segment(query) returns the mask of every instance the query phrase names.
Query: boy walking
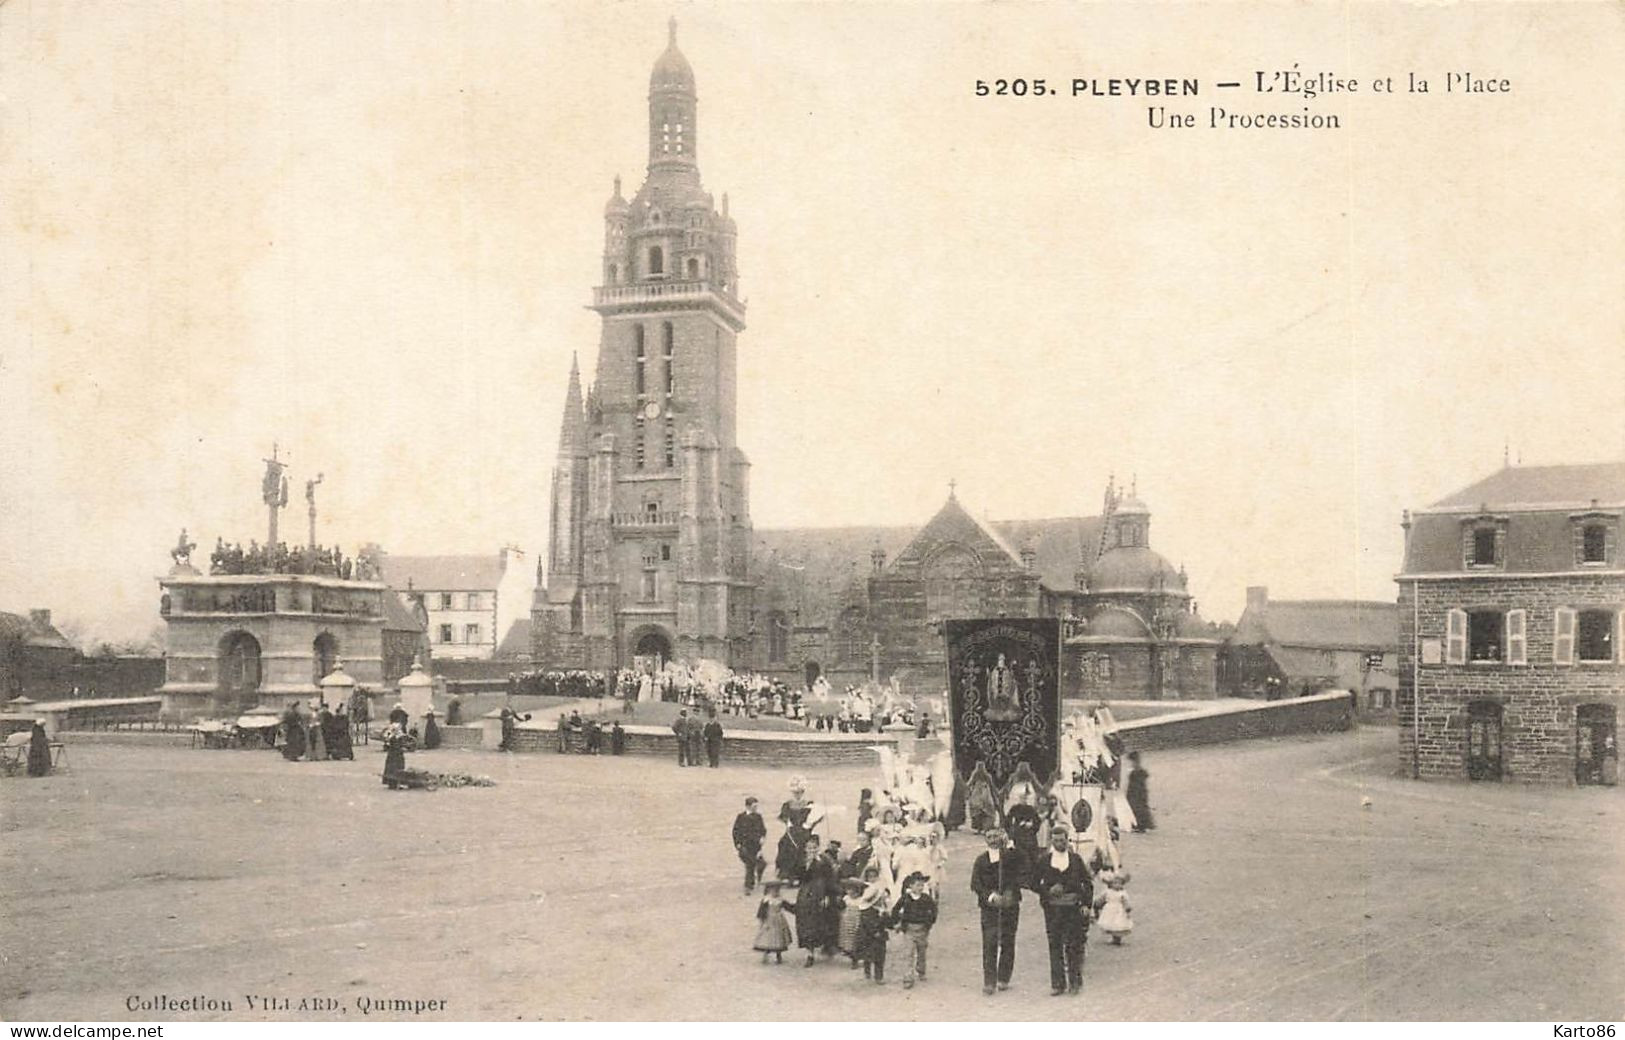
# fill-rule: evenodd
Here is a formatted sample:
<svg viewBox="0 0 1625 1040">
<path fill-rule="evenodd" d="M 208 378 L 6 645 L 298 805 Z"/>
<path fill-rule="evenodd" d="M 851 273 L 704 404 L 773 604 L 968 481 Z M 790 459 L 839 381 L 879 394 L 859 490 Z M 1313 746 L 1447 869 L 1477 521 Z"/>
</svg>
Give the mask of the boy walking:
<svg viewBox="0 0 1625 1040">
<path fill-rule="evenodd" d="M 898 923 L 906 943 L 905 954 L 908 958 L 907 970 L 902 985 L 906 988 L 912 988 L 916 980 L 923 981 L 926 977 L 928 940 L 931 929 L 937 919 L 938 909 L 934 899 L 927 892 L 927 878 L 923 873 L 913 872 L 905 881 L 904 895 L 893 913 L 894 920 Z"/>
<path fill-rule="evenodd" d="M 744 866 L 744 891 L 748 894 L 753 892 L 759 873 L 764 870 L 766 865 L 760 854 L 766 832 L 765 823 L 760 815 L 758 799 L 748 796 L 745 801 L 745 810 L 737 815 L 732 828 L 732 840 L 737 853 Z"/>
</svg>

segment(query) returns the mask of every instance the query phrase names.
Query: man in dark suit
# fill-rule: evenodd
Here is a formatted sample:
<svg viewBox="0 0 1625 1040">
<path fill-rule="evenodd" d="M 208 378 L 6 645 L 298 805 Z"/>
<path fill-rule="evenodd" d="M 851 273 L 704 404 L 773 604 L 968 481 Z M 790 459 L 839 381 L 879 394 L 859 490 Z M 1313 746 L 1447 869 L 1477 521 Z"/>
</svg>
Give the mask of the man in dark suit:
<svg viewBox="0 0 1625 1040">
<path fill-rule="evenodd" d="M 1010 847 L 1003 832 L 995 829 L 986 833 L 987 849 L 974 863 L 971 878 L 971 889 L 977 895 L 980 911 L 983 959 L 983 993 L 990 995 L 997 989 L 1007 989 L 1013 972 L 1015 944 L 1020 912 L 1021 889 L 1027 880 L 1027 865 L 1016 850 Z"/>
<path fill-rule="evenodd" d="M 706 724 L 703 729 L 703 738 L 709 767 L 714 768 L 718 767 L 722 749 L 724 732 L 720 722 L 713 716 Z"/>
<path fill-rule="evenodd" d="M 1033 887 L 1038 893 L 1044 912 L 1049 949 L 1052 995 L 1080 993 L 1089 915 L 1093 894 L 1090 873 L 1082 858 L 1070 848 L 1068 827 L 1058 823 L 1051 831 L 1051 849 L 1040 857 L 1032 872 Z"/>
<path fill-rule="evenodd" d="M 686 766 L 690 764 L 688 755 L 690 720 L 686 710 L 680 710 L 677 718 L 672 725 L 672 730 L 676 737 L 678 766 Z"/>
</svg>

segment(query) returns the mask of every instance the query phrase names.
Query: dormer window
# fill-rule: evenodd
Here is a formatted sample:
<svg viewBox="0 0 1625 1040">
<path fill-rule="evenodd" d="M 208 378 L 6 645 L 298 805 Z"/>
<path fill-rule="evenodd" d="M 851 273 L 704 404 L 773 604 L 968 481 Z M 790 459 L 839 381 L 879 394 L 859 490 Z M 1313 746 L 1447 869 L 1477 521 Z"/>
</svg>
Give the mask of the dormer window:
<svg viewBox="0 0 1625 1040">
<path fill-rule="evenodd" d="M 1595 567 L 1618 566 L 1620 561 L 1621 514 L 1601 512 L 1594 507 L 1586 512 L 1570 514 L 1570 526 L 1573 542 L 1574 564 L 1578 567 Z"/>
<path fill-rule="evenodd" d="M 1462 558 L 1464 567 L 1470 569 L 1504 568 L 1506 563 L 1506 537 L 1508 518 L 1482 514 L 1462 520 Z"/>
<path fill-rule="evenodd" d="M 1581 563 L 1606 563 L 1606 555 L 1607 529 L 1605 525 L 1598 523 L 1584 525 L 1582 534 Z"/>
</svg>

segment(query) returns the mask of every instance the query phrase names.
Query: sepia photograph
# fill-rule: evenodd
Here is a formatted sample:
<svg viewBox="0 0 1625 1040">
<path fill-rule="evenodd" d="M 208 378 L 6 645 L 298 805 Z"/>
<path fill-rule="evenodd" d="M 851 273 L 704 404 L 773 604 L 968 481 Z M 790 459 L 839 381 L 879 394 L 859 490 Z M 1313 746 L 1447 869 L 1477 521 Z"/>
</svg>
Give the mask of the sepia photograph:
<svg viewBox="0 0 1625 1040">
<path fill-rule="evenodd" d="M 0 0 L 0 1020 L 10 1023 L 776 1022 L 1529 1023 L 1569 1037 L 1625 1019 L 1625 795 L 1619 783 L 1625 636 L 1625 12 L 1619 3 L 1019 3 L 448 0 Z"/>
</svg>

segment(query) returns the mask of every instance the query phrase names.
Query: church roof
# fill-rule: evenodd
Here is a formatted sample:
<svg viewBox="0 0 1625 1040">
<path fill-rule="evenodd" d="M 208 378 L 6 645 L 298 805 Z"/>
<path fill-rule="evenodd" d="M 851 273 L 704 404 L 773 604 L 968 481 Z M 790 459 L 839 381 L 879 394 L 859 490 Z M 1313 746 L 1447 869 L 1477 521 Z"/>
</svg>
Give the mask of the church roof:
<svg viewBox="0 0 1625 1040">
<path fill-rule="evenodd" d="M 678 89 L 694 90 L 695 80 L 693 69 L 676 44 L 676 21 L 673 17 L 669 22 L 669 38 L 668 47 L 657 60 L 651 72 L 650 91 Z"/>
<path fill-rule="evenodd" d="M 398 590 L 437 591 L 483 591 L 498 589 L 503 572 L 502 559 L 498 554 L 482 555 L 407 556 L 384 554 L 382 562 L 382 575 L 384 583 Z"/>
<path fill-rule="evenodd" d="M 1106 552 L 1088 568 L 1089 587 L 1091 592 L 1101 592 L 1122 590 L 1184 592 L 1185 581 L 1163 556 L 1146 546 L 1116 546 Z"/>
<path fill-rule="evenodd" d="M 835 617 L 853 580 L 866 581 L 873 571 L 871 553 L 877 546 L 885 552 L 888 563 L 897 559 L 923 529 L 910 526 L 856 526 L 852 527 L 756 529 L 753 562 L 761 570 L 776 566 L 795 569 L 801 589 L 800 607 L 804 623 L 822 623 Z M 1019 558 L 1018 550 L 1007 547 L 1032 546 L 1041 582 L 1051 589 L 1072 589 L 1086 549 L 1091 553 L 1098 539 L 1101 517 L 1062 517 L 1049 519 L 975 522 Z"/>
</svg>

